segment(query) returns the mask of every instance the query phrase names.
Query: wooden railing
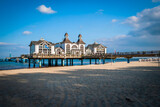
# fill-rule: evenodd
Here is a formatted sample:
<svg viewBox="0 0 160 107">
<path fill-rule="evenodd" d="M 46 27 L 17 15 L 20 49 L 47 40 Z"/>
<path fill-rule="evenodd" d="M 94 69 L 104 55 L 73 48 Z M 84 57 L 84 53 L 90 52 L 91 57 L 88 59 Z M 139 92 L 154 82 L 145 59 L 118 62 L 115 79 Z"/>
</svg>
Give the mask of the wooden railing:
<svg viewBox="0 0 160 107">
<path fill-rule="evenodd" d="M 160 52 L 159 50 L 157 51 L 144 51 L 128 52 L 118 52 L 114 53 L 100 54 L 96 54 L 80 55 L 68 55 L 70 54 L 64 55 L 60 55 L 44 54 L 29 54 L 21 55 L 21 58 L 104 58 L 119 57 L 144 57 L 142 56 L 147 57 L 149 57 L 154 56 L 152 57 L 158 56 L 156 57 L 160 56 Z"/>
</svg>

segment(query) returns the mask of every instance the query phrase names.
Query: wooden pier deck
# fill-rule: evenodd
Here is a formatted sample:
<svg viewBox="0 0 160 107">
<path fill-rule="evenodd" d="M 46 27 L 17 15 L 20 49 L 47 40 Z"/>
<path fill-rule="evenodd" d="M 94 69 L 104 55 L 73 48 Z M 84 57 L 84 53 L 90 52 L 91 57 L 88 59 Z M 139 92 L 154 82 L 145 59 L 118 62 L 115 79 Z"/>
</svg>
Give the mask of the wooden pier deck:
<svg viewBox="0 0 160 107">
<path fill-rule="evenodd" d="M 53 65 L 53 59 L 55 62 L 55 67 L 57 64 L 57 60 L 60 59 L 61 59 L 61 65 L 64 66 L 64 61 L 66 58 L 66 66 L 70 65 L 69 64 L 68 65 L 69 61 L 71 66 L 72 64 L 73 66 L 73 59 L 77 59 L 81 60 L 81 65 L 83 65 L 83 59 L 89 59 L 90 61 L 90 65 L 91 63 L 91 59 L 95 59 L 95 64 L 97 64 L 97 59 L 99 62 L 102 58 L 103 59 L 103 63 L 105 63 L 105 59 L 113 59 L 114 62 L 116 58 L 127 58 L 127 62 L 130 63 L 130 59 L 134 57 L 160 57 L 160 50 L 157 51 L 145 51 L 129 52 L 122 52 L 112 53 L 102 54 L 98 54 L 82 55 L 50 55 L 38 54 L 26 55 L 22 55 L 21 58 L 28 58 L 29 60 L 29 66 L 30 68 L 31 59 L 33 60 L 34 66 L 35 68 L 35 60 L 37 60 L 37 58 L 40 62 L 39 66 L 41 67 L 41 63 L 42 63 L 41 61 L 43 60 L 43 65 L 44 63 L 44 59 L 48 59 L 48 65 L 51 66 Z"/>
</svg>

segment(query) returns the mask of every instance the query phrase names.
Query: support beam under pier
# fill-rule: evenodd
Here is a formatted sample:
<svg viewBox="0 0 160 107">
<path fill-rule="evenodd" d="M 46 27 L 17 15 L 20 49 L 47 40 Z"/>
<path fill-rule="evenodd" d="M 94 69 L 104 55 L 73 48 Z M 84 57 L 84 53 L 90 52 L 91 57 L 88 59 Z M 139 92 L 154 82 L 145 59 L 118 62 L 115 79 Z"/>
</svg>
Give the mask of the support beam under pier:
<svg viewBox="0 0 160 107">
<path fill-rule="evenodd" d="M 41 68 L 41 59 L 39 59 L 39 68 Z"/>
<path fill-rule="evenodd" d="M 61 59 L 61 66 L 64 66 L 64 59 Z"/>
<path fill-rule="evenodd" d="M 43 61 L 43 67 L 45 63 L 44 64 L 45 60 L 44 58 Z"/>
<path fill-rule="evenodd" d="M 103 64 L 105 64 L 105 59 L 103 59 Z"/>
<path fill-rule="evenodd" d="M 83 65 L 83 59 L 81 59 L 81 65 Z"/>
<path fill-rule="evenodd" d="M 99 59 L 99 64 L 101 64 L 101 59 Z"/>
<path fill-rule="evenodd" d="M 66 66 L 68 66 L 68 59 L 66 59 Z"/>
<path fill-rule="evenodd" d="M 97 59 L 95 59 L 95 64 L 97 64 Z"/>
<path fill-rule="evenodd" d="M 58 59 L 55 59 L 55 66 L 58 66 Z"/>
<path fill-rule="evenodd" d="M 74 64 L 74 60 L 72 58 L 72 67 Z"/>
<path fill-rule="evenodd" d="M 30 60 L 32 59 L 29 59 L 29 69 L 30 67 L 30 63 L 31 61 Z"/>
<path fill-rule="evenodd" d="M 33 61 L 33 66 L 35 69 L 35 58 Z"/>
<path fill-rule="evenodd" d="M 127 58 L 127 63 L 130 63 L 130 58 Z"/>
</svg>

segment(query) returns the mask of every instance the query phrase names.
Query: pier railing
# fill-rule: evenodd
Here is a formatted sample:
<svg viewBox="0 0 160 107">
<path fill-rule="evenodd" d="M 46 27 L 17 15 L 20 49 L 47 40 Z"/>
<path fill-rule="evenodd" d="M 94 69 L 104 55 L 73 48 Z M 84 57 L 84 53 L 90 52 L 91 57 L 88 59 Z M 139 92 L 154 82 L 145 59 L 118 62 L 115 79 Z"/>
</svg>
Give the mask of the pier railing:
<svg viewBox="0 0 160 107">
<path fill-rule="evenodd" d="M 132 57 L 156 57 L 160 56 L 160 52 L 159 50 L 157 51 L 144 51 L 128 52 L 119 52 L 113 53 L 99 54 L 95 54 L 79 55 L 64 55 L 66 54 L 62 55 L 58 55 L 46 54 L 31 54 L 21 55 L 21 58 L 85 58 L 83 59 L 88 58 L 110 58 L 125 57 L 127 58 Z"/>
<path fill-rule="evenodd" d="M 156 55 L 160 54 L 160 53 L 159 49 L 158 51 L 142 51 L 128 52 L 123 52 L 109 53 L 106 54 L 110 55 L 112 54 L 113 55 L 150 55 L 151 54 Z"/>
</svg>

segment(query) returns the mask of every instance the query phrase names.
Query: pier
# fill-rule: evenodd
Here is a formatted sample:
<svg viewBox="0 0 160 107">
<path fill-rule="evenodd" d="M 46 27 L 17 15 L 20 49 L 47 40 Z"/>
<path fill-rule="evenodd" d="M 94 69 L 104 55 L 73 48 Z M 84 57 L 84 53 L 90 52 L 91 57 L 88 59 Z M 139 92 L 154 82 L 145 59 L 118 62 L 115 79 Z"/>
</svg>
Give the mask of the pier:
<svg viewBox="0 0 160 107">
<path fill-rule="evenodd" d="M 135 52 L 121 52 L 113 53 L 99 54 L 83 55 L 50 55 L 36 54 L 26 55 L 22 55 L 21 58 L 25 58 L 27 57 L 29 61 L 29 68 L 31 64 L 31 60 L 33 60 L 33 67 L 35 67 L 35 61 L 38 60 L 39 60 L 39 67 L 41 67 L 42 63 L 44 66 L 44 60 L 48 60 L 48 67 L 50 66 L 57 66 L 58 60 L 61 60 L 61 66 L 65 66 L 64 61 L 65 59 L 66 61 L 66 66 L 73 66 L 74 64 L 74 59 L 79 59 L 81 61 L 81 65 L 83 65 L 83 61 L 84 59 L 88 59 L 90 64 L 92 64 L 92 59 L 96 60 L 95 61 L 95 65 L 96 64 L 102 63 L 101 62 L 99 61 L 104 60 L 102 61 L 103 64 L 107 63 L 105 61 L 105 59 L 112 59 L 113 63 L 115 63 L 115 59 L 118 58 L 125 58 L 127 59 L 127 63 L 130 63 L 130 59 L 134 57 L 160 57 L 160 51 L 139 51 Z M 53 61 L 56 61 L 54 62 L 55 64 L 53 65 Z"/>
</svg>

